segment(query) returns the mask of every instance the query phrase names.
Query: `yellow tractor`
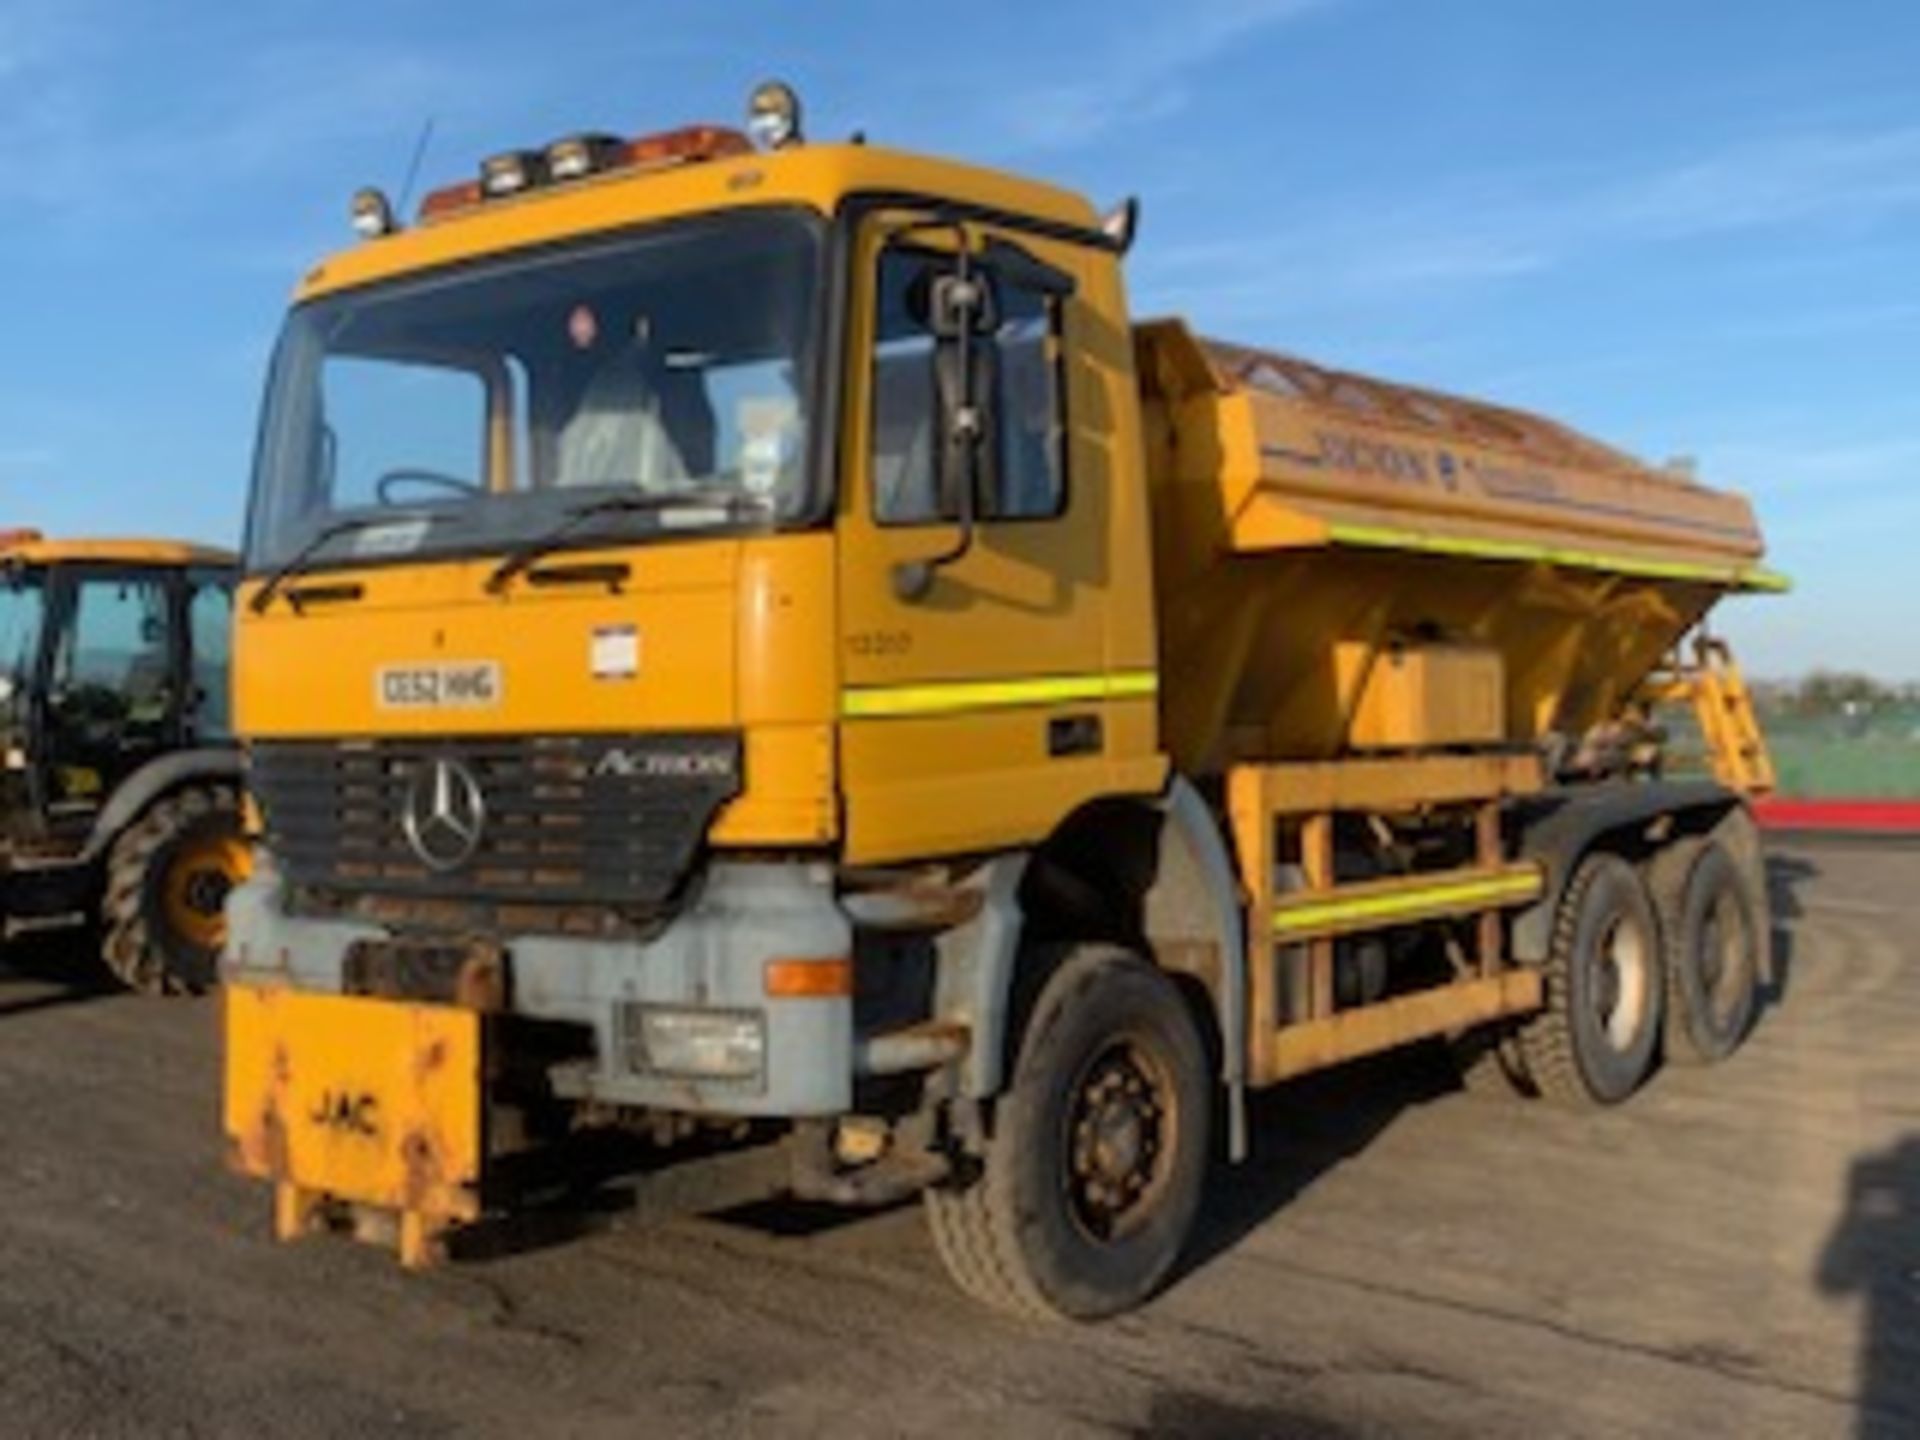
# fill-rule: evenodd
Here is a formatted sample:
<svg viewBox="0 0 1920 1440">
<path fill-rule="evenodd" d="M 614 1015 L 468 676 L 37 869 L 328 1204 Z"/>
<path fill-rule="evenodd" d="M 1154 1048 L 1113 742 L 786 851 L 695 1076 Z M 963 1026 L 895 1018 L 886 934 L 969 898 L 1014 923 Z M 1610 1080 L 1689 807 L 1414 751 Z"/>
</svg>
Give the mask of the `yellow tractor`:
<svg viewBox="0 0 1920 1440">
<path fill-rule="evenodd" d="M 162 540 L 52 540 L 23 529 L 0 535 L 0 727 L 4 727 L 4 902 L 0 907 L 8 935 L 62 925 L 98 925 L 104 964 L 129 987 L 146 993 L 199 992 L 213 984 L 224 934 L 224 898 L 246 872 L 247 851 L 241 835 L 238 758 L 229 730 L 229 631 L 235 556 L 217 549 Z"/>
</svg>

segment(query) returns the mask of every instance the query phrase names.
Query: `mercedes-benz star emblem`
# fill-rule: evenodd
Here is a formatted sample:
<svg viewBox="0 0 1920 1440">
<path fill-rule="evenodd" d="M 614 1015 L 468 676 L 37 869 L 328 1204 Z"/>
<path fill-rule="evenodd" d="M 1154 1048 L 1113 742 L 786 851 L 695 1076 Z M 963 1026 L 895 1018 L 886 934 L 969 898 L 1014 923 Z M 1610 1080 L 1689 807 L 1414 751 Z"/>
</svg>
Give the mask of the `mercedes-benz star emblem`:
<svg viewBox="0 0 1920 1440">
<path fill-rule="evenodd" d="M 485 797 L 474 774 L 458 760 L 439 758 L 417 769 L 408 785 L 401 820 L 404 836 L 415 855 L 434 871 L 450 871 L 465 863 L 478 848 L 486 821 Z"/>
</svg>

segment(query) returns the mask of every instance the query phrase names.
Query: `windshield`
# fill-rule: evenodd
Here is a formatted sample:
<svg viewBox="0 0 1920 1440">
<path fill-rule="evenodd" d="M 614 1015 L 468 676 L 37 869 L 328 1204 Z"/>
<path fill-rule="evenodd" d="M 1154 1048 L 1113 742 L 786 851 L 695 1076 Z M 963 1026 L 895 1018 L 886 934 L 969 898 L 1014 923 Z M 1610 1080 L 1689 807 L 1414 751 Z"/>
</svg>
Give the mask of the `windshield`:
<svg viewBox="0 0 1920 1440">
<path fill-rule="evenodd" d="M 796 518 L 806 509 L 820 225 L 793 213 L 758 212 L 660 228 L 644 235 L 505 260 L 410 282 L 328 297 L 297 309 L 288 320 L 273 365 L 248 525 L 247 566 L 256 571 L 283 564 L 308 545 L 321 563 L 437 552 L 495 552 L 542 533 L 584 507 L 612 497 L 647 497 L 647 506 L 613 506 L 569 532 L 568 544 Z"/>
</svg>

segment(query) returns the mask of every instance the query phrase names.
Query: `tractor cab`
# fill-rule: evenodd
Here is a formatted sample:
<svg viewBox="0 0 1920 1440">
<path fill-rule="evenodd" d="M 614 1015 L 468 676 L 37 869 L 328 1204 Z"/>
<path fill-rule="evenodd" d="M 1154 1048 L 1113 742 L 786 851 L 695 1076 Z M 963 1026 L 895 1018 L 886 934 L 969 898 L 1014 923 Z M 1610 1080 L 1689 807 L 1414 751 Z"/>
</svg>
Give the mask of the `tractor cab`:
<svg viewBox="0 0 1920 1440">
<path fill-rule="evenodd" d="M 0 911 L 9 932 L 68 921 L 100 921 L 109 968 L 138 989 L 199 989 L 211 982 L 222 930 L 221 905 L 245 862 L 238 821 L 238 761 L 229 732 L 229 646 L 234 560 L 224 551 L 171 541 L 51 541 L 29 531 L 0 535 L 0 849 L 5 865 Z"/>
</svg>

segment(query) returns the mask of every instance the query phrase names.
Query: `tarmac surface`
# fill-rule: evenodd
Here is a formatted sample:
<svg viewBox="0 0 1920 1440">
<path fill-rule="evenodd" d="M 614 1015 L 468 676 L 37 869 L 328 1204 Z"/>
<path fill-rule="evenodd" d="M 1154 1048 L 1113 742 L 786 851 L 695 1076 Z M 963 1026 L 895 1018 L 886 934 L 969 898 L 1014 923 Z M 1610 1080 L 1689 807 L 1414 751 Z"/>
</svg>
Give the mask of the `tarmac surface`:
<svg viewBox="0 0 1920 1440">
<path fill-rule="evenodd" d="M 0 1432 L 8 1435 L 903 1434 L 1286 1436 L 1920 1436 L 1920 851 L 1807 845 L 1776 853 L 1774 907 L 1787 959 L 1784 983 L 1745 1050 L 1715 1070 L 1668 1069 L 1625 1109 L 1597 1116 L 1459 1093 L 1442 1058 L 1423 1050 L 1297 1085 L 1257 1106 L 1254 1165 L 1217 1176 L 1200 1243 L 1183 1279 L 1144 1311 L 1095 1329 L 1022 1325 L 981 1312 L 948 1286 L 913 1207 L 857 1218 L 771 1202 L 685 1219 L 644 1182 L 559 1210 L 494 1252 L 415 1277 L 378 1250 L 333 1238 L 274 1246 L 264 1191 L 225 1174 L 219 1161 L 216 1004 L 147 1002 L 60 978 L 81 968 L 73 940 L 26 946 L 0 980 Z"/>
</svg>

